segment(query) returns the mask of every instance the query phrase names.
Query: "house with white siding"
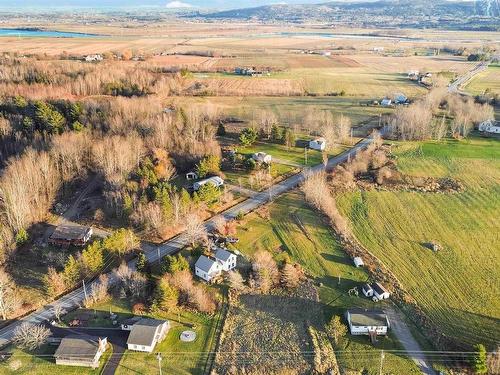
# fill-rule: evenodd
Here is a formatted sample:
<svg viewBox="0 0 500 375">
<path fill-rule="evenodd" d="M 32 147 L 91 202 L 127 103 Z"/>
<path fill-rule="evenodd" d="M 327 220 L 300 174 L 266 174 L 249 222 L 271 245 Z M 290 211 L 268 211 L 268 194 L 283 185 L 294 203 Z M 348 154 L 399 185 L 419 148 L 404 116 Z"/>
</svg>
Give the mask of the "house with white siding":
<svg viewBox="0 0 500 375">
<path fill-rule="evenodd" d="M 390 323 L 388 318 L 384 311 L 380 310 L 352 309 L 346 311 L 346 317 L 351 335 L 369 335 L 373 334 L 378 335 L 386 335 L 390 327 Z"/>
<path fill-rule="evenodd" d="M 166 320 L 151 319 L 147 318 L 143 318 L 133 324 L 130 330 L 130 334 L 127 341 L 127 348 L 130 350 L 145 352 L 151 353 L 156 345 L 164 339 L 170 328 L 170 323 Z"/>
<path fill-rule="evenodd" d="M 235 254 L 224 249 L 219 248 L 216 252 L 215 256 L 214 257 L 217 262 L 221 265 L 221 270 L 224 271 L 229 271 L 235 268 L 236 267 L 237 257 Z"/>
<path fill-rule="evenodd" d="M 202 254 L 198 259 L 195 264 L 195 274 L 199 277 L 208 282 L 212 282 L 212 279 L 220 275 L 222 271 L 222 265 L 216 260 L 208 257 Z"/>
</svg>

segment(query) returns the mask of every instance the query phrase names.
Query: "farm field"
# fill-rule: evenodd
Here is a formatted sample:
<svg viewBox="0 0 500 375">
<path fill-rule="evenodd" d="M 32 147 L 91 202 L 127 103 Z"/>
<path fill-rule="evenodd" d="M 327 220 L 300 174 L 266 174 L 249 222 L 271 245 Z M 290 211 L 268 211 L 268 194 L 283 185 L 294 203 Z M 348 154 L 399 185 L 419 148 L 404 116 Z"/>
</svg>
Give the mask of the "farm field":
<svg viewBox="0 0 500 375">
<path fill-rule="evenodd" d="M 277 163 L 273 163 L 271 167 L 271 175 L 272 179 L 271 181 L 267 181 L 259 185 L 257 182 L 252 181 L 252 174 L 245 170 L 241 170 L 236 171 L 232 170 L 223 172 L 225 176 L 225 182 L 230 184 L 258 191 L 262 190 L 270 185 L 287 177 L 295 173 L 299 172 L 299 169 L 293 166 L 282 164 Z"/>
<path fill-rule="evenodd" d="M 284 195 L 273 202 L 269 207 L 270 219 L 266 220 L 254 212 L 247 216 L 238 231 L 239 242 L 236 247 L 248 258 L 259 249 L 269 250 L 278 260 L 288 254 L 292 260 L 299 262 L 318 285 L 324 319 L 328 320 L 333 314 L 342 315 L 346 308 L 357 307 L 375 307 L 374 303 L 362 297 L 348 296 L 348 290 L 365 282 L 369 278 L 364 270 L 354 267 L 351 260 L 343 251 L 336 240 L 332 231 L 324 222 L 320 214 L 313 210 L 304 202 L 302 194 L 298 192 L 293 192 Z M 366 371 L 367 374 L 378 374 L 379 349 L 401 349 L 400 344 L 391 336 L 381 339 L 372 347 L 367 337 L 353 337 L 348 335 L 337 353 L 337 357 L 340 367 L 349 370 Z M 410 359 L 387 352 L 385 370 L 389 373 L 400 373 L 401 369 L 410 374 L 417 369 Z M 375 306 L 383 308 L 383 303 Z"/>
<path fill-rule="evenodd" d="M 500 262 L 498 228 L 498 213 L 500 209 L 500 144 L 498 140 L 474 138 L 468 140 L 456 141 L 413 143 L 397 143 L 393 151 L 401 172 L 414 176 L 451 177 L 463 183 L 464 191 L 452 194 L 440 194 L 397 191 L 370 191 L 346 193 L 337 198 L 339 208 L 348 219 L 357 238 L 391 270 L 428 316 L 446 335 L 465 345 L 483 343 L 492 348 L 496 345 L 499 335 L 500 302 L 498 290 Z M 434 254 L 422 244 L 434 240 L 444 248 Z"/>
<path fill-rule="evenodd" d="M 493 94 L 500 95 L 500 64 L 491 64 L 486 71 L 480 73 L 475 77 L 472 80 L 465 88 L 466 91 L 473 95 L 479 95 L 484 94 L 485 90 L 489 90 Z"/>
</svg>

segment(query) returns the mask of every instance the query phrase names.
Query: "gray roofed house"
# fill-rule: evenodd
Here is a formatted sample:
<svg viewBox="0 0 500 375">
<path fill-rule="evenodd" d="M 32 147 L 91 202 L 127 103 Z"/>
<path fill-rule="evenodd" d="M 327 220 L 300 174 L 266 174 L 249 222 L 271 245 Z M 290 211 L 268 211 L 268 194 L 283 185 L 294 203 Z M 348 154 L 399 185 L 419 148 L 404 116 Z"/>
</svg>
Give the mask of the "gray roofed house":
<svg viewBox="0 0 500 375">
<path fill-rule="evenodd" d="M 348 322 L 351 334 L 356 335 L 367 335 L 372 334 L 383 335 L 387 334 L 387 329 L 391 327 L 387 316 L 383 310 L 371 310 L 361 309 L 351 309 L 346 311 L 346 318 Z"/>
<path fill-rule="evenodd" d="M 198 259 L 195 264 L 195 274 L 206 281 L 210 282 L 213 278 L 221 274 L 222 270 L 222 264 L 216 260 L 203 255 L 201 255 Z"/>
<path fill-rule="evenodd" d="M 165 320 L 143 318 L 132 325 L 131 331 L 127 341 L 128 350 L 133 350 L 147 352 L 152 352 L 156 344 L 164 339 L 170 327 L 169 321 Z"/>
<path fill-rule="evenodd" d="M 371 286 L 373 290 L 374 294 L 373 292 L 374 298 L 376 298 L 378 300 L 387 299 L 390 297 L 390 293 L 389 292 L 383 285 L 378 282 L 376 282 L 371 285 Z"/>
<path fill-rule="evenodd" d="M 65 246 L 74 245 L 79 246 L 83 246 L 90 238 L 92 234 L 92 228 L 73 224 L 63 224 L 56 227 L 56 228 L 49 238 L 48 242 L 54 245 Z"/>
<path fill-rule="evenodd" d="M 94 336 L 84 335 L 68 335 L 61 340 L 61 342 L 54 355 L 56 364 L 60 365 L 81 366 L 95 368 L 99 367 L 99 359 L 105 351 L 107 347 L 107 338 L 102 338 Z"/>
<path fill-rule="evenodd" d="M 236 263 L 237 257 L 235 254 L 224 249 L 219 248 L 216 252 L 216 253 L 214 257 L 220 264 L 223 271 L 229 271 L 235 268 L 236 267 Z"/>
</svg>

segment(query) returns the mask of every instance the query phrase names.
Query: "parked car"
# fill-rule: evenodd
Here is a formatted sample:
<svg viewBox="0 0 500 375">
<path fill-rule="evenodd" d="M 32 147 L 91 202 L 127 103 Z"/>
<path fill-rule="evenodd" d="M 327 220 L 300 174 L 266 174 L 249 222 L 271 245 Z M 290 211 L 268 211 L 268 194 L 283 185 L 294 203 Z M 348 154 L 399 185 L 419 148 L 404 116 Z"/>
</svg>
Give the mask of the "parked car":
<svg viewBox="0 0 500 375">
<path fill-rule="evenodd" d="M 227 237 L 226 240 L 228 243 L 238 243 L 239 241 L 239 239 L 235 237 Z"/>
</svg>

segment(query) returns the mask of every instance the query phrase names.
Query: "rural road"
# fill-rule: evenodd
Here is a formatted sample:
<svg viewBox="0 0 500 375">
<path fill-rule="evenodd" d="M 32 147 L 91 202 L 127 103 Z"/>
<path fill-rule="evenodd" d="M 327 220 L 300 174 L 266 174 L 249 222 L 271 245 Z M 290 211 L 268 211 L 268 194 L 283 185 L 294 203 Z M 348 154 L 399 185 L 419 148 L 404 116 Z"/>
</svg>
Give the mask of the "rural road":
<svg viewBox="0 0 500 375">
<path fill-rule="evenodd" d="M 213 229 L 215 220 L 217 216 L 221 216 L 227 219 L 234 219 L 240 212 L 246 214 L 265 204 L 280 195 L 295 188 L 305 180 L 307 174 L 312 173 L 317 173 L 325 169 L 325 165 L 321 164 L 309 168 L 279 183 L 228 209 L 222 213 L 212 218 L 206 222 L 207 229 Z M 0 347 L 7 345 L 11 339 L 15 328 L 25 322 L 37 324 L 46 322 L 54 319 L 54 305 L 59 305 L 67 311 L 70 311 L 82 305 L 85 296 L 83 287 L 79 287 L 73 291 L 61 297 L 52 303 L 41 308 L 18 320 L 13 322 L 0 330 Z M 182 249 L 188 242 L 181 233 L 175 237 L 156 247 L 151 246 L 144 250 L 148 261 L 152 262 L 156 261 L 166 255 L 174 254 Z M 352 158 L 357 152 L 364 149 L 373 142 L 373 137 L 368 137 L 359 142 L 350 149 L 328 160 L 326 168 L 331 168 L 346 161 L 350 157 Z M 134 259 L 129 262 L 129 266 L 133 269 L 135 269 L 136 260 Z M 87 291 L 91 289 L 92 282 L 87 284 Z M 112 274 L 108 274 L 110 282 L 113 282 Z"/>
<path fill-rule="evenodd" d="M 473 68 L 459 77 L 454 81 L 448 85 L 448 92 L 452 93 L 456 93 L 465 95 L 469 95 L 461 90 L 461 86 L 469 82 L 474 76 L 483 71 L 487 69 L 490 61 L 482 61 L 474 66 Z"/>
<path fill-rule="evenodd" d="M 426 375 L 436 375 L 436 373 L 432 367 L 427 361 L 423 352 L 420 346 L 413 336 L 400 312 L 394 307 L 390 307 L 385 310 L 390 322 L 392 332 L 403 346 L 408 355 L 417 365 L 422 373 Z"/>
</svg>

